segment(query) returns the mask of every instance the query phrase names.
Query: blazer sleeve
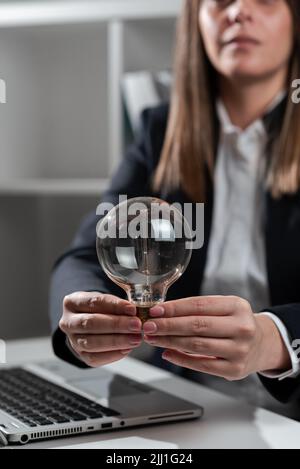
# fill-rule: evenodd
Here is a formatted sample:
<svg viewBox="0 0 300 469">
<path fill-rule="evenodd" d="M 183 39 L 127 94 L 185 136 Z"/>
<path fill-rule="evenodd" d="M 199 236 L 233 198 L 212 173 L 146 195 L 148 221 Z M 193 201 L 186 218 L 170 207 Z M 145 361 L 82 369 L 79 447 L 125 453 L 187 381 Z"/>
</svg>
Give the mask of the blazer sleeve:
<svg viewBox="0 0 300 469">
<path fill-rule="evenodd" d="M 60 358 L 85 369 L 86 365 L 75 357 L 67 345 L 65 335 L 58 326 L 62 313 L 63 298 L 67 295 L 79 291 L 96 291 L 113 294 L 122 298 L 126 296 L 123 290 L 112 282 L 104 273 L 99 264 L 96 251 L 96 226 L 101 217 L 96 216 L 96 206 L 95 212 L 88 215 L 82 222 L 69 250 L 58 259 L 53 269 L 50 286 L 49 310 L 52 333 L 52 343 L 55 354 Z M 162 138 L 164 130 L 166 109 L 161 105 L 160 107 L 146 110 L 141 114 L 141 124 L 139 136 L 134 144 L 129 147 L 119 167 L 111 180 L 109 188 L 103 195 L 100 202 L 108 202 L 114 205 L 118 204 L 119 195 L 125 195 L 129 198 L 153 195 L 150 183 L 153 170 L 159 159 Z"/>
<path fill-rule="evenodd" d="M 300 399 L 300 377 L 295 377 L 287 378 L 281 381 L 277 379 L 270 379 L 263 376 L 259 375 L 261 382 L 274 398 L 284 403 L 295 401 Z M 289 333 L 292 345 L 294 342 L 296 355 L 300 355 L 300 303 L 297 303 L 280 306 L 275 306 L 267 309 L 268 311 L 276 315 L 283 322 Z"/>
</svg>

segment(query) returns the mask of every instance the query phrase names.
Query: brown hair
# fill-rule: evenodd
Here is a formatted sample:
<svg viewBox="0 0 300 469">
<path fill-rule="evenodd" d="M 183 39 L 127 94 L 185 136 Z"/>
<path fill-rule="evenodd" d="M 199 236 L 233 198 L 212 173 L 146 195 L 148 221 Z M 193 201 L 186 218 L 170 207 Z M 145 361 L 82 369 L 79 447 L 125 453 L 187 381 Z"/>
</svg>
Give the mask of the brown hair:
<svg viewBox="0 0 300 469">
<path fill-rule="evenodd" d="M 178 21 L 174 71 L 175 76 L 165 139 L 159 164 L 154 174 L 153 181 L 153 189 L 158 191 L 162 188 L 172 189 L 180 186 L 189 195 L 192 200 L 202 202 L 206 200 L 207 178 L 213 179 L 214 165 L 218 135 L 214 101 L 216 94 L 216 73 L 211 65 L 204 48 L 198 23 L 199 11 L 202 0 L 185 0 L 182 13 Z M 294 104 L 290 95 L 283 118 L 282 127 L 274 142 L 271 160 L 266 178 L 266 186 L 276 198 L 286 194 L 294 194 L 300 187 L 300 105 Z M 291 60 L 288 80 L 291 94 L 294 90 L 290 86 L 294 79 L 300 78 L 300 0 L 286 0 L 291 9 L 294 20 L 295 42 Z"/>
</svg>

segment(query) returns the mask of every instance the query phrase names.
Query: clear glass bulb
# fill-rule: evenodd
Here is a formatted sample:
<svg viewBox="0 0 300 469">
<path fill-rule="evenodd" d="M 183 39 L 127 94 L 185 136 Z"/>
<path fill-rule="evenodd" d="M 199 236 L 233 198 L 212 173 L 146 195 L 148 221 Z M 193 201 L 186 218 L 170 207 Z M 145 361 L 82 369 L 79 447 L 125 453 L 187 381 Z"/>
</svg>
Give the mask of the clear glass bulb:
<svg viewBox="0 0 300 469">
<path fill-rule="evenodd" d="M 149 308 L 165 300 L 168 288 L 181 276 L 190 261 L 192 250 L 190 246 L 191 234 L 190 226 L 180 210 L 162 200 L 155 198 L 142 197 L 125 200 L 113 209 L 97 224 L 97 241 L 96 245 L 99 261 L 104 271 L 110 279 L 126 291 L 129 301 L 137 306 L 137 314 L 143 323 L 149 318 Z"/>
</svg>

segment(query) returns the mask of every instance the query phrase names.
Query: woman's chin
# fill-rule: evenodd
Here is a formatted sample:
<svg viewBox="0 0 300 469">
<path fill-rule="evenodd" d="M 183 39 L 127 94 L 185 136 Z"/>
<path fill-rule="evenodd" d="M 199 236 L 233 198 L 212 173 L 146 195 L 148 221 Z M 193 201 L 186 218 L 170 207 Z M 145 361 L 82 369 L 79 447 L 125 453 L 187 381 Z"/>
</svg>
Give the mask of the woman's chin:
<svg viewBox="0 0 300 469">
<path fill-rule="evenodd" d="M 263 76 L 267 75 L 261 71 L 255 71 L 252 66 L 246 65 L 241 65 L 237 66 L 235 65 L 235 66 L 230 68 L 225 71 L 223 69 L 222 74 L 223 76 L 227 77 L 227 79 L 241 83 L 247 83 L 260 80 Z"/>
</svg>

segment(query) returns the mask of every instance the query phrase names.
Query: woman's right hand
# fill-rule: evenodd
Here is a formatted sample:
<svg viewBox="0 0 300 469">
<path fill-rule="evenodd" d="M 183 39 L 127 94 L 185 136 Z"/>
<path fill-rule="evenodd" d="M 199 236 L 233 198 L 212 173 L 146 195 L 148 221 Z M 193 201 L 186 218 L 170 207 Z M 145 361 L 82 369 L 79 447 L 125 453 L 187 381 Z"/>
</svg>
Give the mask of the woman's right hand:
<svg viewBox="0 0 300 469">
<path fill-rule="evenodd" d="M 76 292 L 65 297 L 63 303 L 63 314 L 59 324 L 60 329 L 65 333 L 71 346 L 82 361 L 92 367 L 99 367 L 119 360 L 123 358 L 135 348 L 141 344 L 142 338 L 142 324 L 140 320 L 136 315 L 136 307 L 129 302 L 112 295 L 95 292 Z"/>
</svg>

